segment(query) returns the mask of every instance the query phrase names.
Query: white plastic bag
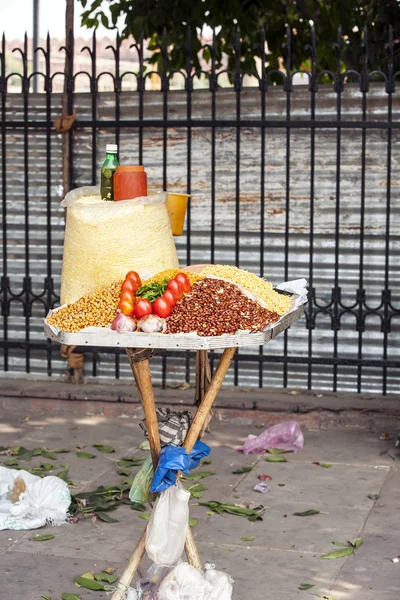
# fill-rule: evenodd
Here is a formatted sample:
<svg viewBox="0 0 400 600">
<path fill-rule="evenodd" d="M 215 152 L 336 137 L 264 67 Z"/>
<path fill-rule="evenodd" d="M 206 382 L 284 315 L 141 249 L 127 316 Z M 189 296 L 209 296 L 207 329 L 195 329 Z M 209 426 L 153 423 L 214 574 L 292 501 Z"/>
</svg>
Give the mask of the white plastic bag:
<svg viewBox="0 0 400 600">
<path fill-rule="evenodd" d="M 211 595 L 208 600 L 231 600 L 233 588 L 233 581 L 231 577 L 227 573 L 215 570 L 215 565 L 209 564 L 205 564 L 205 572 L 204 576 L 207 582 L 211 585 L 212 589 Z"/>
<path fill-rule="evenodd" d="M 67 194 L 61 205 L 67 208 L 62 270 L 61 293 L 61 304 L 72 303 L 84 295 L 95 291 L 116 281 L 124 279 L 127 272 L 131 270 L 137 271 L 140 275 L 157 273 L 166 269 L 179 267 L 177 255 L 166 205 L 167 192 L 120 202 L 106 202 L 101 199 L 98 188 L 88 186 L 73 190 Z"/>
<path fill-rule="evenodd" d="M 176 566 L 164 579 L 158 591 L 158 596 L 159 600 L 209 600 L 212 589 L 210 584 L 206 580 L 202 573 L 187 563 L 183 562 Z"/>
<path fill-rule="evenodd" d="M 58 525 L 65 523 L 68 515 L 68 509 L 71 503 L 71 497 L 67 483 L 58 477 L 50 476 L 41 478 L 23 470 L 17 470 L 0 467 L 0 530 L 25 530 L 38 528 L 47 524 Z M 12 502 L 9 498 L 10 492 L 13 488 L 15 481 L 18 477 L 22 479 L 25 485 L 25 490 L 16 502 Z"/>
<path fill-rule="evenodd" d="M 162 582 L 158 592 L 158 600 L 231 600 L 232 592 L 232 585 L 233 581 L 229 575 L 223 572 L 215 570 L 214 565 L 205 565 L 206 571 L 204 575 L 199 571 L 185 562 L 178 565 L 166 576 Z"/>
<path fill-rule="evenodd" d="M 162 492 L 157 500 L 148 525 L 146 535 L 146 550 L 149 557 L 156 565 L 171 567 L 180 559 L 183 551 L 188 527 L 189 511 L 188 503 L 190 498 L 190 493 L 179 484 L 170 487 Z"/>
</svg>

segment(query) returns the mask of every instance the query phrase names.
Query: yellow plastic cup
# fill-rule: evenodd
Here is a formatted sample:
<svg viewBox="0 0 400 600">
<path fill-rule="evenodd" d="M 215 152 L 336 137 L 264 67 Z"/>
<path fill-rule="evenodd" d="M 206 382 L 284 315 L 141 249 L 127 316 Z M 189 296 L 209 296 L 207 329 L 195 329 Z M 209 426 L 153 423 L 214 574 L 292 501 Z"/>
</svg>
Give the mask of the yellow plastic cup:
<svg viewBox="0 0 400 600">
<path fill-rule="evenodd" d="M 187 207 L 188 201 L 191 196 L 187 194 L 175 193 L 168 193 L 167 208 L 169 215 L 172 232 L 174 236 L 178 236 L 182 235 Z"/>
</svg>

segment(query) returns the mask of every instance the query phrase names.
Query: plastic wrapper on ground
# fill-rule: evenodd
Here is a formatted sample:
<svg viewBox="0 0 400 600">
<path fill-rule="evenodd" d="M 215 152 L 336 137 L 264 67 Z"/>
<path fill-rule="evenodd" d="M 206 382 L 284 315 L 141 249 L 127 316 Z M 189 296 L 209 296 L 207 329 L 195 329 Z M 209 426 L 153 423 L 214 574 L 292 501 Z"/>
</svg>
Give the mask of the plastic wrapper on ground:
<svg viewBox="0 0 400 600">
<path fill-rule="evenodd" d="M 267 429 L 258 436 L 249 435 L 244 445 L 237 450 L 247 454 L 261 454 L 266 452 L 270 449 L 277 449 L 296 452 L 300 451 L 304 445 L 304 437 L 300 427 L 297 421 L 287 421 L 273 426 Z"/>
</svg>

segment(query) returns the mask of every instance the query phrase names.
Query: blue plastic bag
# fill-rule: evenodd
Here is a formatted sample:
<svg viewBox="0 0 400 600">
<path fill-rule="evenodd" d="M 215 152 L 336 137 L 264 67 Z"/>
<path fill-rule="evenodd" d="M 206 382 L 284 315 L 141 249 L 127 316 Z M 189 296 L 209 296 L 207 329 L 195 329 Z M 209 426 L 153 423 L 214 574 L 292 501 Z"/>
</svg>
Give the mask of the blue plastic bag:
<svg viewBox="0 0 400 600">
<path fill-rule="evenodd" d="M 192 451 L 189 455 L 184 448 L 177 446 L 169 445 L 162 448 L 150 491 L 154 493 L 160 492 L 175 484 L 178 470 L 189 475 L 189 471 L 197 467 L 202 459 L 210 454 L 211 450 L 204 442 L 197 441 Z"/>
</svg>

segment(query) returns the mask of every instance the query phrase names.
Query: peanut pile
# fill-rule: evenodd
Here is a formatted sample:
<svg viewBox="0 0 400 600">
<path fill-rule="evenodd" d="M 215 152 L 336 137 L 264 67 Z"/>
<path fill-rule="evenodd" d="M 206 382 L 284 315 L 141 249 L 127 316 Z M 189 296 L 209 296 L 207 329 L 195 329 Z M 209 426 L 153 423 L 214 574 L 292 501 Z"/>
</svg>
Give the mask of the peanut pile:
<svg viewBox="0 0 400 600">
<path fill-rule="evenodd" d="M 256 302 L 244 295 L 237 286 L 222 280 L 211 278 L 205 278 L 193 286 L 192 291 L 183 298 L 174 308 L 171 315 L 167 320 L 166 334 L 179 333 L 188 333 L 196 331 L 199 336 L 218 336 L 224 334 L 235 334 L 237 330 L 261 331 L 269 324 L 276 322 L 279 318 L 278 314 L 263 308 Z"/>
</svg>

